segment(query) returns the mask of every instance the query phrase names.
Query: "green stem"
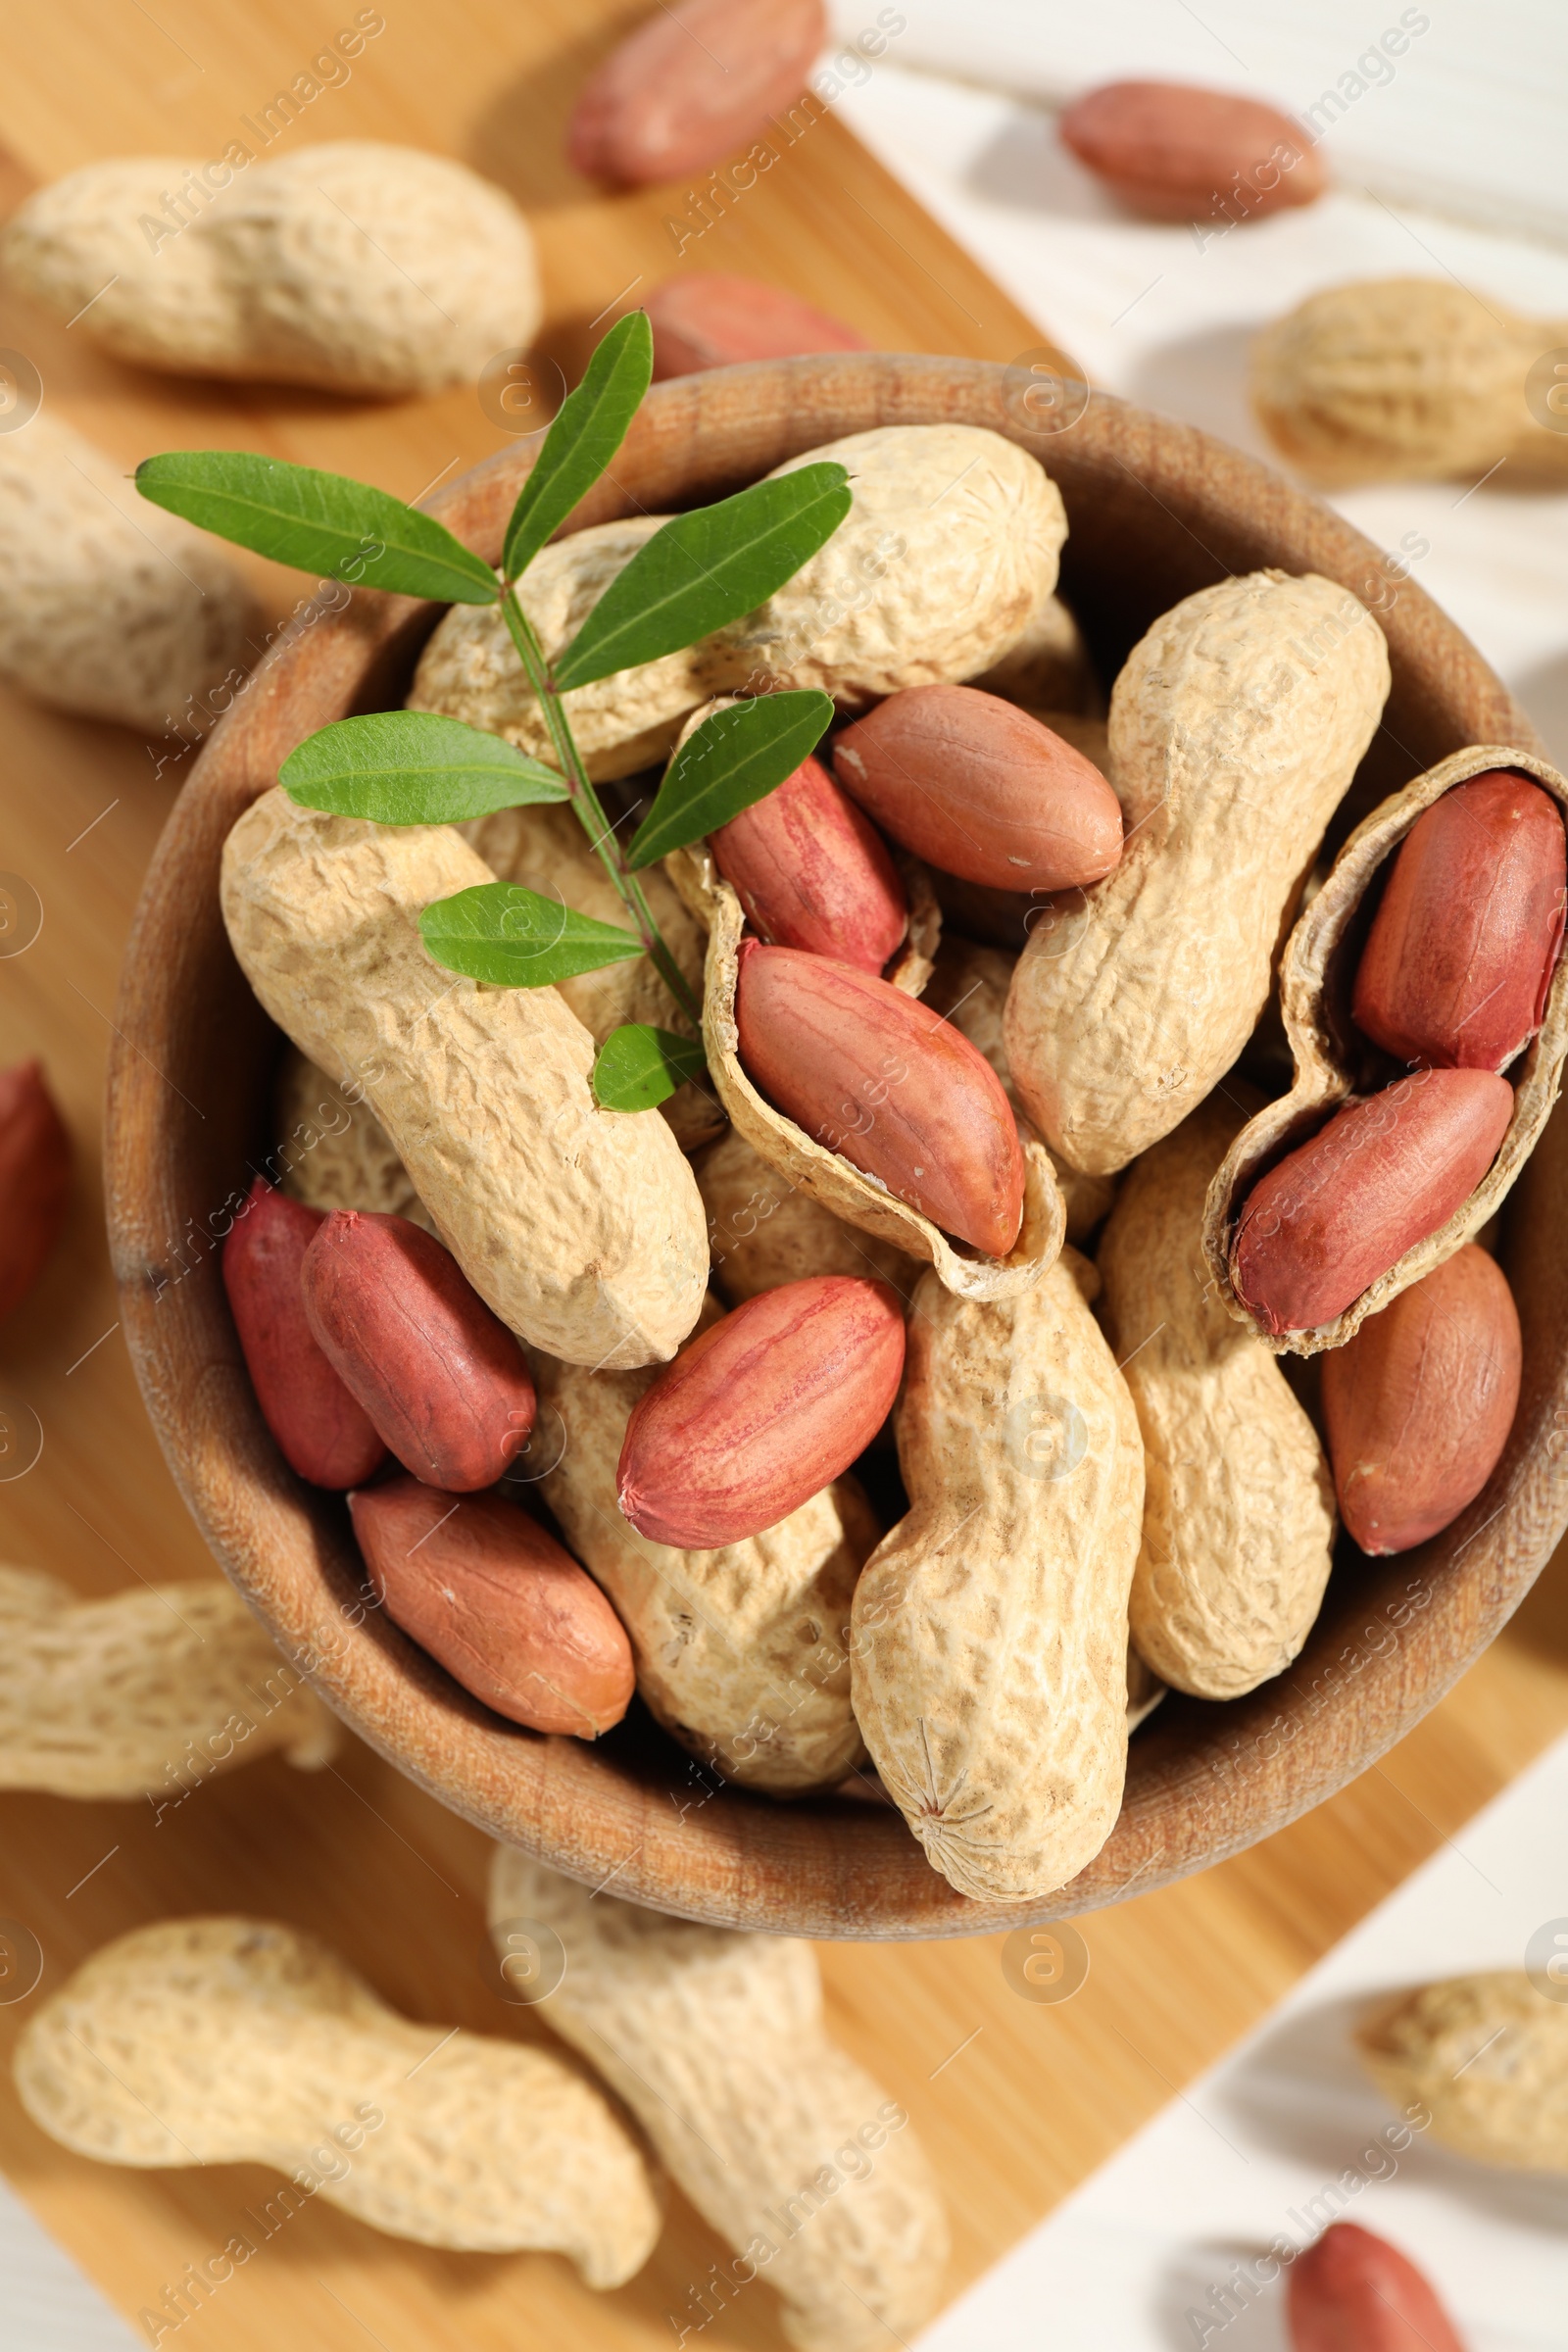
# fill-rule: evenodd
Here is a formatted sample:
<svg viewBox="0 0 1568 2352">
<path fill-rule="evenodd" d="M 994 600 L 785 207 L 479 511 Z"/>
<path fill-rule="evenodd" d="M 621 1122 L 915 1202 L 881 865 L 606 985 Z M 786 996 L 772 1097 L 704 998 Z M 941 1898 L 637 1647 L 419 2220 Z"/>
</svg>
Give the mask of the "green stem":
<svg viewBox="0 0 1568 2352">
<path fill-rule="evenodd" d="M 670 994 L 701 1035 L 701 1007 L 662 936 L 636 874 L 630 869 L 578 752 L 561 698 L 550 677 L 547 662 L 533 627 L 509 583 L 502 596 L 503 612 L 529 684 L 538 700 L 574 809 L 613 887 L 631 913 L 644 946 Z"/>
</svg>

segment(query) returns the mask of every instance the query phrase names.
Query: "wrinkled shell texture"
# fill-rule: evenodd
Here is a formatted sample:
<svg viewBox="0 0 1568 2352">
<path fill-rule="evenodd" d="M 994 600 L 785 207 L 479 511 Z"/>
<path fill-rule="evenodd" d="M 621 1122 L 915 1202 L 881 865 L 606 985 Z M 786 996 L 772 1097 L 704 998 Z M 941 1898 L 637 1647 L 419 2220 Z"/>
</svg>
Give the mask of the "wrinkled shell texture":
<svg viewBox="0 0 1568 2352">
<path fill-rule="evenodd" d="M 1568 336 L 1564 322 L 1534 322 L 1449 279 L 1407 278 L 1350 283 L 1315 294 L 1261 334 L 1251 352 L 1251 396 L 1260 420 L 1281 452 L 1316 482 L 1333 485 L 1481 473 L 1505 456 L 1558 477 L 1568 468 L 1568 438 L 1538 425 L 1525 403 L 1523 382 L 1535 359 Z"/>
<path fill-rule="evenodd" d="M 860 1231 L 795 1187 L 733 1128 L 702 1153 L 694 1168 L 709 1218 L 712 1279 L 731 1307 L 781 1284 L 819 1275 L 858 1275 L 887 1280 L 907 1299 L 919 1272 L 918 1263 L 901 1250 Z"/>
<path fill-rule="evenodd" d="M 1266 1002 L 1282 914 L 1373 734 L 1391 682 L 1386 642 L 1374 619 L 1348 592 L 1319 576 L 1265 571 L 1229 579 L 1190 596 L 1158 619 L 1129 657 L 1111 693 L 1110 771 L 1128 822 L 1127 846 L 1117 870 L 1079 901 L 1068 893 L 1058 920 L 1036 923 L 1019 961 L 1007 1006 L 1006 1043 L 1015 1081 L 1038 1128 L 1074 1167 L 1113 1173 L 1182 1121 L 1238 1056 Z"/>
<path fill-rule="evenodd" d="M 531 232 L 512 199 L 450 159 L 369 140 L 320 143 L 241 169 L 206 208 L 186 199 L 194 216 L 178 233 L 160 238 L 143 224 L 174 225 L 162 207 L 205 159 L 133 158 L 89 165 L 29 198 L 5 229 L 0 261 L 10 284 L 65 319 L 84 310 L 80 332 L 120 357 L 185 373 L 303 383 L 372 394 L 428 392 L 474 377 L 494 353 L 531 340 L 542 309 Z"/>
<path fill-rule="evenodd" d="M 298 1768 L 318 1769 L 337 1751 L 337 1723 L 278 1653 L 260 1624 L 230 1586 L 205 1583 L 135 1589 L 101 1600 L 79 1600 L 63 1582 L 44 1572 L 0 1566 L 0 1788 L 40 1789 L 74 1798 L 134 1797 L 150 1790 L 176 1800 L 205 1778 L 279 1748 Z"/>
<path fill-rule="evenodd" d="M 1296 1071 L 1291 1092 L 1254 1115 L 1238 1135 L 1211 1184 L 1204 1215 L 1204 1250 L 1220 1296 L 1237 1320 L 1261 1329 L 1236 1295 L 1229 1262 L 1236 1218 L 1259 1171 L 1313 1134 L 1357 1083 L 1333 1004 L 1338 951 L 1348 940 L 1365 894 L 1423 811 L 1455 785 L 1494 768 L 1515 768 L 1539 781 L 1564 809 L 1568 809 L 1568 781 L 1544 759 L 1506 747 L 1478 746 L 1455 753 L 1382 804 L 1345 843 L 1327 879 L 1292 931 L 1280 962 L 1280 1005 Z M 1540 1033 L 1507 1071 L 1517 1100 L 1495 1159 L 1469 1198 L 1443 1225 L 1412 1245 L 1335 1320 L 1309 1330 L 1261 1336 L 1276 1350 L 1308 1355 L 1343 1345 L 1366 1319 L 1470 1241 L 1497 1211 L 1533 1150 L 1557 1098 L 1568 1054 L 1568 956 L 1558 961 Z"/>
<path fill-rule="evenodd" d="M 998 662 L 967 681 L 978 688 L 994 693 L 1041 714 L 1054 710 L 1091 716 L 1103 712 L 1104 703 L 1082 633 L 1071 611 L 1052 589 L 1041 595 L 1020 636 Z"/>
<path fill-rule="evenodd" d="M 514 1850 L 495 1850 L 488 1912 L 497 1936 L 512 1919 L 544 1924 L 562 1939 L 566 1976 L 544 2011 L 552 2027 L 585 2055 L 626 2101 L 682 2189 L 728 2245 L 742 2253 L 759 2239 L 775 2249 L 757 2272 L 783 2298 L 783 2331 L 799 2352 L 876 2352 L 915 2331 L 937 2299 L 948 2255 L 948 2224 L 922 2149 L 906 2120 L 862 2159 L 869 2171 L 858 2179 L 834 2157 L 888 2118 L 889 2095 L 824 2034 L 818 1963 L 805 1940 L 693 1926 L 587 1889 Z"/>
<path fill-rule="evenodd" d="M 1006 1056 L 1004 1037 L 1005 1004 L 1017 956 L 1000 949 L 977 944 L 955 933 L 945 935 L 921 1001 L 948 1017 L 992 1064 L 1021 1122 L 1027 1122 Z M 1080 1245 L 1106 1213 L 1116 1193 L 1113 1179 L 1079 1173 L 1054 1153 L 1050 1154 L 1064 1203 L 1066 1240 Z"/>
<path fill-rule="evenodd" d="M 232 828 L 222 856 L 222 908 L 233 950 L 266 1011 L 328 1076 L 359 1081 L 444 1240 L 486 1303 L 524 1340 L 573 1360 L 627 1366 L 667 1359 L 695 1321 L 707 1287 L 707 1226 L 696 1185 L 667 1125 L 656 1115 L 602 1112 L 591 1098 L 592 1038 L 553 989 L 487 989 L 444 971 L 426 955 L 416 921 L 427 903 L 493 879 L 481 858 L 448 827 L 382 827 L 299 809 L 277 788 L 261 798 Z"/>
<path fill-rule="evenodd" d="M 608 1593 L 634 1645 L 640 1693 L 655 1716 L 686 1748 L 730 1781 L 784 1795 L 830 1788 L 863 1760 L 864 1746 L 851 1711 L 848 1646 L 850 1604 L 857 1577 L 880 1531 L 856 1481 L 841 1479 L 759 1536 L 709 1550 L 682 1551 L 642 1537 L 623 1518 L 616 1499 L 618 1462 L 628 1417 L 655 1375 L 587 1370 L 540 1355 L 534 1359 L 541 1410 L 533 1448 L 555 1465 L 539 1487 L 573 1550 Z"/>
<path fill-rule="evenodd" d="M 130 1933 L 99 1950 L 31 2017 L 15 2058 L 16 2084 L 31 2118 L 62 2144 L 99 2160 L 146 2168 L 250 2161 L 292 2175 L 329 2152 L 342 2177 L 321 2180 L 318 2193 L 374 2228 L 425 2244 L 476 2251 L 553 2248 L 570 2255 L 591 2286 L 615 2286 L 634 2274 L 652 2249 L 662 2219 L 641 2154 L 608 2101 L 573 2068 L 539 2048 L 403 2020 L 321 1942 L 284 1926 L 236 1916 L 173 1920 Z M 351 2154 L 331 2135 L 366 2107 L 384 2115 Z"/>
<path fill-rule="evenodd" d="M 915 1294 L 904 1396 L 896 1416 L 901 1465 L 912 1507 L 868 1561 L 856 1592 L 852 1636 L 855 1705 L 874 1765 L 933 1865 L 962 1893 L 1000 1900 L 1036 1898 L 1062 1886 L 1100 1851 L 1119 1812 L 1126 1758 L 1128 1595 L 1138 1552 L 1144 1496 L 1143 1451 L 1132 1399 L 1084 1296 L 1094 1272 L 1069 1250 L 1024 1297 L 987 1304 L 956 1298 L 928 1274 Z"/>
<path fill-rule="evenodd" d="M 285 1048 L 273 1095 L 277 1142 L 268 1163 L 289 1197 L 326 1212 L 345 1210 L 401 1215 L 432 1232 L 434 1227 L 384 1129 L 363 1100 L 355 1101 L 293 1046 Z"/>
<path fill-rule="evenodd" d="M 822 688 L 850 710 L 909 685 L 963 681 L 1008 654 L 1054 584 L 1067 523 L 1060 496 L 1037 461 L 998 434 L 971 425 L 884 426 L 812 449 L 775 468 L 772 479 L 820 461 L 839 462 L 849 469 L 855 507 L 828 542 L 762 607 L 710 639 L 716 690 L 761 684 Z"/>
<path fill-rule="evenodd" d="M 459 828 L 499 879 L 534 890 L 594 918 L 627 928 L 629 917 L 573 809 L 563 803 L 500 810 Z M 647 956 L 617 962 L 557 983 L 557 992 L 601 1047 L 613 1028 L 626 1023 L 648 1023 L 690 1037 L 694 1029 Z M 662 868 L 655 866 L 641 876 L 646 899 L 668 950 L 693 990 L 700 997 L 706 940 Z M 685 1150 L 691 1149 L 720 1131 L 724 1117 L 710 1089 L 688 1081 L 660 1108 Z"/>
<path fill-rule="evenodd" d="M 70 426 L 40 413 L 0 438 L 0 675 L 49 705 L 153 731 L 204 724 L 204 712 L 186 710 L 186 702 L 246 674 L 263 642 L 265 622 L 251 591 L 212 537 L 138 497 L 119 465 Z"/>
<path fill-rule="evenodd" d="M 989 1258 L 953 1242 L 933 1223 L 766 1102 L 741 1066 L 735 1009 L 737 960 L 745 923 L 738 899 L 726 883 L 711 892 L 711 917 L 704 995 L 704 1032 L 710 1075 L 736 1132 L 779 1174 L 829 1211 L 872 1237 L 935 1266 L 945 1285 L 969 1297 L 1005 1298 L 1031 1286 L 1059 1252 L 1065 1229 L 1065 1208 L 1046 1148 L 1032 1136 L 1023 1136 L 1024 1183 L 1023 1224 L 1014 1248 L 1005 1258 Z"/>
<path fill-rule="evenodd" d="M 1282 1671 L 1300 1650 L 1317 1613 L 1330 1571 L 1335 1521 L 1331 1481 L 1316 1433 L 1269 1349 L 1232 1318 L 1214 1291 L 1202 1253 L 1202 1216 L 1207 1186 L 1241 1117 L 1216 1098 L 1137 1162 L 1124 1182 L 1098 1251 L 1108 1333 L 1134 1400 L 1145 1444 L 1146 1493 L 1143 1538 L 1131 1599 L 1132 1639 L 1149 1665 L 1172 1686 L 1210 1699 L 1236 1697 Z"/>
<path fill-rule="evenodd" d="M 1481 2162 L 1568 2174 L 1568 2005 L 1540 1993 L 1522 1971 L 1471 1975 L 1420 1987 L 1363 2025 L 1356 2036 L 1362 2062 L 1384 2094 L 1402 2111 L 1419 2101 L 1431 2112 L 1434 2139 Z"/>
<path fill-rule="evenodd" d="M 441 712 L 504 737 L 527 756 L 558 765 L 548 729 L 498 606 L 455 605 L 437 626 L 419 662 L 406 707 Z M 683 717 L 709 695 L 701 646 L 612 675 L 564 695 L 563 706 L 591 780 L 616 780 L 662 760 L 674 744 Z M 550 663 L 560 658 L 607 588 L 667 517 L 641 515 L 589 527 L 543 549 L 520 581 L 516 594 Z"/>
</svg>

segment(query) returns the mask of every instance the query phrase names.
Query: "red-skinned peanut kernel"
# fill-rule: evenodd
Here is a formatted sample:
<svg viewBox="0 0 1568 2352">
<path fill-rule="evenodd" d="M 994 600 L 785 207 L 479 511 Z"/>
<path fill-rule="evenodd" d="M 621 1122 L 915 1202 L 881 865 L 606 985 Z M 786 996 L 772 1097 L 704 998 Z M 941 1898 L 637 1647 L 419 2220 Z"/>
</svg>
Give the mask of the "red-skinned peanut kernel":
<svg viewBox="0 0 1568 2352">
<path fill-rule="evenodd" d="M 312 1331 L 335 1369 L 368 1412 L 388 1447 L 416 1478 L 453 1493 L 471 1493 L 494 1484 L 529 1438 L 536 1408 L 533 1382 L 518 1343 L 472 1290 L 449 1250 L 421 1228 L 397 1215 L 339 1210 L 327 1218 L 307 1253 L 303 1274 L 305 1305 Z"/>
<path fill-rule="evenodd" d="M 815 759 L 809 759 L 778 787 L 716 830 L 708 844 L 721 874 L 731 882 L 754 928 L 769 943 L 818 953 L 878 975 L 907 929 L 907 901 L 888 851 L 872 825 Z"/>
<path fill-rule="evenodd" d="M 1447 1527 L 1484 1488 L 1506 1445 L 1521 1388 L 1522 1344 L 1518 1314 L 1506 1278 L 1488 1252 L 1470 1244 L 1365 1321 L 1348 1343 L 1323 1357 L 1322 1397 L 1341 1514 L 1355 1543 L 1370 1555 L 1406 1551 Z"/>
<path fill-rule="evenodd" d="M 862 336 L 790 292 L 742 276 L 694 270 L 654 287 L 645 304 L 654 336 L 656 381 L 744 362 L 868 348 Z"/>
<path fill-rule="evenodd" d="M 617 46 L 593 74 L 577 101 L 568 131 L 568 156 L 576 171 L 615 184 L 638 185 L 701 174 L 752 140 L 766 141 L 771 119 L 792 109 L 829 36 L 823 0 L 683 0 L 678 14 L 665 8 L 652 13 Z M 771 147 L 765 165 L 750 158 L 731 166 L 731 192 L 742 193 L 777 157 Z"/>
<path fill-rule="evenodd" d="M 0 1322 L 9 1316 L 30 1291 L 62 1230 L 67 1209 L 71 1175 L 71 1139 L 35 1058 L 0 1072 Z"/>
<path fill-rule="evenodd" d="M 1406 2256 L 1387 2241 L 1351 2223 L 1337 2223 L 1293 2261 L 1289 2274 L 1288 2306 L 1292 2352 L 1465 2352 L 1465 2347 L 1432 2286 Z"/>
<path fill-rule="evenodd" d="M 355 1531 L 375 1593 L 389 1617 L 475 1696 L 510 1720 L 546 1732 L 595 1739 L 622 1718 L 634 1690 L 634 1663 L 628 1637 L 602 1591 L 550 1534 L 519 1507 L 493 1494 L 455 1499 L 407 1476 L 355 1494 L 349 1500 Z"/>
<path fill-rule="evenodd" d="M 1448 791 L 1417 819 L 1396 854 L 1357 969 L 1352 1006 L 1354 1020 L 1369 1038 L 1398 1059 L 1420 1064 L 1500 1070 L 1540 1028 L 1563 938 L 1568 853 L 1561 810 L 1540 786 L 1516 771 L 1492 770 Z"/>
<path fill-rule="evenodd" d="M 285 1196 L 258 1176 L 222 1246 L 222 1278 L 257 1401 L 285 1458 L 300 1477 L 326 1489 L 345 1489 L 367 1481 L 385 1458 L 386 1447 L 367 1412 L 341 1379 L 311 1331 L 303 1297 L 302 1270 L 306 1254 L 325 1221 L 323 1213 Z"/>
<path fill-rule="evenodd" d="M 1179 83 L 1126 79 L 1091 90 L 1064 111 L 1057 127 L 1064 144 L 1125 204 L 1149 218 L 1183 221 L 1222 218 L 1233 223 L 1316 200 L 1327 182 L 1323 165 L 1302 127 L 1276 108 L 1246 96 Z"/>
<path fill-rule="evenodd" d="M 689 1343 L 638 1402 L 627 1425 L 618 1470 L 619 1504 L 627 1520 L 647 1538 L 685 1549 L 709 1549 L 762 1533 L 832 1482 L 870 1444 L 895 1400 L 903 1371 L 906 1330 L 899 1298 L 887 1283 L 844 1275 L 800 1280 L 758 1295 Z"/>
<path fill-rule="evenodd" d="M 1514 1098 L 1506 1079 L 1488 1071 L 1424 1069 L 1341 1111 L 1257 1182 L 1242 1208 L 1229 1257 L 1237 1295 L 1269 1334 L 1312 1329 L 1331 1322 L 1412 1246 L 1444 1225 L 1474 1190 L 1494 1156 L 1512 1114 Z"/>
<path fill-rule="evenodd" d="M 965 686 L 941 684 L 908 688 L 889 697 L 837 739 L 834 770 L 847 792 L 887 834 L 942 871 L 968 882 L 1017 892 L 1048 892 L 1099 882 L 1119 863 L 1123 838 L 1122 811 L 1109 783 L 1085 756 L 1035 717 L 995 695 Z"/>
<path fill-rule="evenodd" d="M 741 1062 L 760 1091 L 816 1141 L 836 1152 L 943 1229 L 992 1256 L 1004 1256 L 1016 1244 L 1023 1213 L 1024 1164 L 1012 1108 L 992 1067 L 957 1028 L 890 984 L 822 956 L 743 941 L 737 980 L 736 1016 Z"/>
</svg>

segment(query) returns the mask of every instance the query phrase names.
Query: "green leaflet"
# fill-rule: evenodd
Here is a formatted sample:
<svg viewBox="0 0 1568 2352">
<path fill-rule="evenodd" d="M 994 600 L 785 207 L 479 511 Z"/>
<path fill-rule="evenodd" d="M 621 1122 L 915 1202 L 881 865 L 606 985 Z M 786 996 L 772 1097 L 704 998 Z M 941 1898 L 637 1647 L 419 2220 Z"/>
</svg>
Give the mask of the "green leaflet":
<svg viewBox="0 0 1568 2352">
<path fill-rule="evenodd" d="M 438 713 L 401 710 L 347 718 L 327 725 L 302 743 L 281 764 L 278 780 L 297 805 L 392 825 L 455 823 L 507 808 L 567 799 L 567 788 L 558 772 L 524 756 L 503 738 Z"/>
<path fill-rule="evenodd" d="M 541 452 L 515 503 L 506 536 L 503 569 L 508 581 L 515 580 L 603 472 L 620 445 L 652 378 L 653 333 L 646 315 L 638 311 L 617 322 L 596 348 L 580 384 L 568 395 L 549 428 Z"/>
<path fill-rule="evenodd" d="M 424 907 L 418 925 L 428 953 L 442 967 L 495 986 L 531 988 L 548 985 L 644 953 L 637 934 L 584 915 L 559 902 L 512 884 L 495 882 L 476 886 Z"/>
<path fill-rule="evenodd" d="M 764 797 L 798 768 L 812 751 L 832 718 L 834 706 L 828 694 L 802 689 L 743 702 L 713 714 L 693 732 L 671 760 L 653 808 L 628 846 L 627 862 L 635 870 L 709 834 L 741 810 Z"/>
<path fill-rule="evenodd" d="M 383 590 L 448 602 L 486 604 L 498 600 L 495 572 L 439 522 L 380 490 L 336 474 L 241 452 L 168 453 L 142 462 L 134 479 L 142 496 L 221 537 L 303 570 Z"/>
<path fill-rule="evenodd" d="M 756 609 L 788 580 L 821 547 L 850 512 L 853 501 L 845 467 L 825 461 L 751 487 L 713 506 L 672 518 L 649 539 L 609 586 L 555 667 L 557 686 L 567 690 L 680 650 Z"/>
<path fill-rule="evenodd" d="M 682 1082 L 706 1073 L 706 1057 L 702 1044 L 652 1025 L 626 1024 L 612 1031 L 598 1054 L 593 1070 L 594 1093 L 602 1107 L 623 1111 L 651 1109 L 673 1094 Z"/>
</svg>

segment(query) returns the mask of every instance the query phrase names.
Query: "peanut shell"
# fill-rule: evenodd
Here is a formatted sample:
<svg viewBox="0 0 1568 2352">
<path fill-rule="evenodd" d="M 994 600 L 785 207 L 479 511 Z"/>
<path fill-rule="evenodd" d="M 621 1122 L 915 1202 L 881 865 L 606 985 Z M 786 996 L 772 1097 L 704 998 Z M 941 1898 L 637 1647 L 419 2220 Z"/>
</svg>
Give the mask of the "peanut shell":
<svg viewBox="0 0 1568 2352">
<path fill-rule="evenodd" d="M 265 1161 L 269 1173 L 289 1197 L 325 1212 L 346 1209 L 402 1215 L 433 1232 L 433 1225 L 390 1141 L 355 1083 L 340 1088 L 292 1045 L 286 1045 L 274 1088 L 273 1108 L 278 1141 Z"/>
<path fill-rule="evenodd" d="M 1432 2137 L 1441 2144 L 1483 2163 L 1568 2175 L 1568 2004 L 1542 1992 L 1523 1970 L 1472 1974 L 1425 1985 L 1397 1997 L 1360 2027 L 1355 2038 L 1362 2065 L 1391 2103 L 1407 2115 L 1418 2106 L 1430 2112 Z"/>
<path fill-rule="evenodd" d="M 930 1861 L 959 1892 L 981 1899 L 1026 1901 L 1054 1892 L 1090 1862 L 1112 1831 L 1121 1801 L 1127 1747 L 1128 1597 L 1138 1553 L 1144 1495 L 1143 1450 L 1133 1401 L 1085 1296 L 1099 1281 L 1089 1264 L 1068 1249 L 1027 1294 L 988 1303 L 955 1296 L 928 1273 L 916 1293 L 897 1437 L 910 1511 L 868 1560 L 856 1591 L 852 1628 L 854 1705 L 874 1765 Z"/>
<path fill-rule="evenodd" d="M 918 1262 L 892 1245 L 880 1242 L 840 1218 L 793 1185 L 733 1128 L 699 1155 L 693 1166 L 709 1218 L 713 1283 L 731 1307 L 783 1283 L 821 1274 L 865 1275 L 889 1281 L 906 1301 L 919 1272 Z"/>
<path fill-rule="evenodd" d="M 1266 1002 L 1282 917 L 1377 725 L 1390 681 L 1388 650 L 1376 621 L 1348 591 L 1321 577 L 1269 570 L 1230 578 L 1188 597 L 1157 620 L 1129 657 L 1113 688 L 1109 728 L 1111 780 L 1123 807 L 1128 838 L 1120 864 L 1101 885 L 1054 900 L 1052 920 L 1033 923 L 1009 994 L 1005 1036 L 1015 1083 L 1037 1128 L 1073 1166 L 1110 1174 L 1179 1124 L 1237 1058 Z"/>
<path fill-rule="evenodd" d="M 1452 786 L 1494 767 L 1517 768 L 1535 779 L 1568 809 L 1568 782 L 1544 760 L 1509 748 L 1484 745 L 1455 753 L 1382 804 L 1348 839 L 1329 876 L 1289 936 L 1280 966 L 1280 1006 L 1296 1071 L 1290 1094 L 1267 1105 L 1244 1126 L 1212 1180 L 1204 1211 L 1204 1252 L 1219 1296 L 1236 1318 L 1258 1332 L 1272 1349 L 1308 1355 L 1343 1345 L 1366 1319 L 1474 1238 L 1498 1209 L 1538 1140 L 1559 1092 L 1568 1045 L 1568 961 L 1558 961 L 1541 1030 L 1507 1073 L 1516 1095 L 1514 1111 L 1495 1158 L 1467 1200 L 1438 1229 L 1410 1247 L 1334 1320 L 1308 1330 L 1268 1335 L 1241 1301 L 1232 1281 L 1229 1254 L 1238 1214 L 1256 1178 L 1313 1132 L 1352 1094 L 1380 1087 L 1402 1072 L 1355 1036 L 1348 1011 L 1362 936 L 1361 909 L 1380 868 L 1423 811 Z"/>
</svg>

